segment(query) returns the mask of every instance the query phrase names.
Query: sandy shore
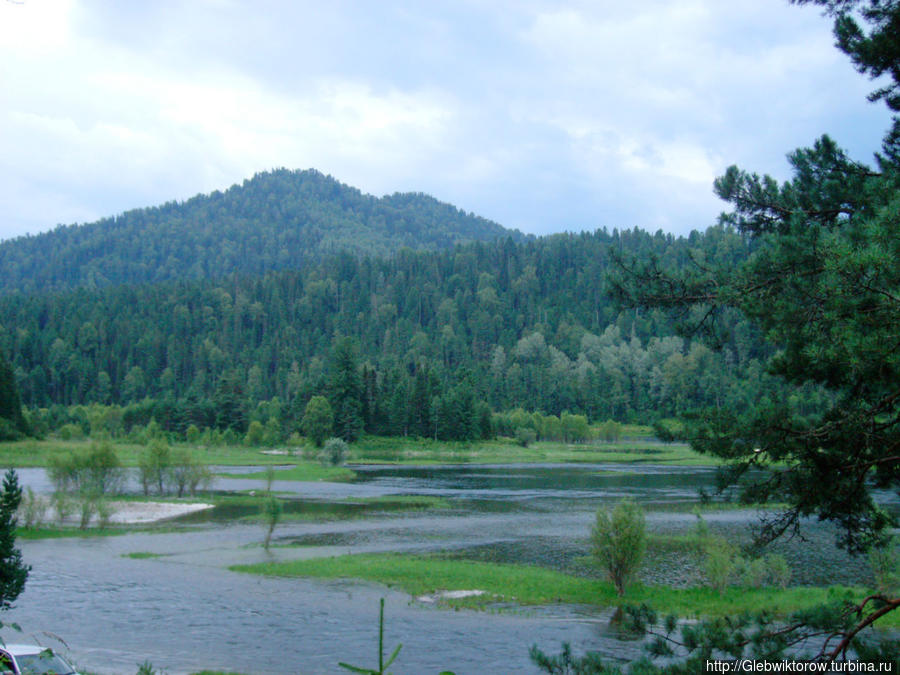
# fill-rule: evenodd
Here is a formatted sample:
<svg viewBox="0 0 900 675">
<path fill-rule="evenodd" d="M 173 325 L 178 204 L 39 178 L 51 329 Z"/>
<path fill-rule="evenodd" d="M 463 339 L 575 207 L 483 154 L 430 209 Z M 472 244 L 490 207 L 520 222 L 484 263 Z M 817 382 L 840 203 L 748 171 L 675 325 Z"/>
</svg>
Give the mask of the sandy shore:
<svg viewBox="0 0 900 675">
<path fill-rule="evenodd" d="M 142 502 L 119 502 L 113 501 L 108 504 L 114 510 L 110 518 L 110 523 L 133 524 L 150 523 L 177 517 L 186 514 L 213 508 L 213 504 L 199 503 Z"/>
</svg>

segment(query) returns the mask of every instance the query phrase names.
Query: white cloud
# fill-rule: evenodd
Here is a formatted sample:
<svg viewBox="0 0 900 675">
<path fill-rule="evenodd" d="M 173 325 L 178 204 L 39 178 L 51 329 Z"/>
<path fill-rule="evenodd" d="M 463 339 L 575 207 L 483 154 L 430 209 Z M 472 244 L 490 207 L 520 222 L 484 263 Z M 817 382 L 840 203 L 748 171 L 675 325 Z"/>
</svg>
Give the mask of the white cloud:
<svg viewBox="0 0 900 675">
<path fill-rule="evenodd" d="M 0 49 L 14 51 L 21 57 L 27 57 L 61 49 L 68 43 L 70 36 L 70 25 L 73 0 L 44 0 L 40 2 L 5 2 L 0 8 Z"/>
<path fill-rule="evenodd" d="M 0 142 L 0 238 L 222 188 L 264 169 L 314 167 L 366 191 L 421 190 L 514 227 L 540 232 L 561 228 L 638 225 L 683 231 L 712 222 L 719 208 L 709 190 L 712 178 L 733 162 L 764 171 L 781 171 L 784 153 L 826 131 L 840 139 L 843 128 L 863 151 L 874 150 L 888 117 L 863 99 L 870 86 L 832 46 L 829 24 L 813 9 L 793 7 L 782 0 L 655 0 L 634 4 L 607 1 L 418 3 L 408 0 L 362 3 L 269 2 L 263 10 L 251 4 L 228 1 L 94 4 L 91 0 L 26 0 L 25 4 L 0 3 Z"/>
</svg>

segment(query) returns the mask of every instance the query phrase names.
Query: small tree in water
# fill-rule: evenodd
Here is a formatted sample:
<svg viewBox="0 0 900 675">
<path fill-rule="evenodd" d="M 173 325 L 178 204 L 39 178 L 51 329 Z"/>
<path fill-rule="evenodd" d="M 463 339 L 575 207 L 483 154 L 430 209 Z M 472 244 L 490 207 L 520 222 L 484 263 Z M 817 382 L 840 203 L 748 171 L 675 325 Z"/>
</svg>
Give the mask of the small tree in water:
<svg viewBox="0 0 900 675">
<path fill-rule="evenodd" d="M 618 503 L 612 513 L 601 507 L 597 512 L 596 521 L 591 534 L 592 552 L 598 563 L 608 574 L 619 596 L 624 595 L 626 585 L 633 577 L 639 568 L 646 548 L 645 521 L 643 511 L 632 499 L 625 499 Z"/>
<path fill-rule="evenodd" d="M 265 550 L 269 550 L 272 534 L 280 519 L 282 512 L 282 506 L 280 501 L 274 496 L 269 496 L 263 504 L 262 510 L 268 527 L 263 545 Z"/>
<path fill-rule="evenodd" d="M 15 545 L 17 520 L 16 513 L 22 498 L 22 492 L 15 470 L 9 469 L 4 476 L 0 498 L 0 610 L 8 610 L 23 590 L 31 567 L 23 563 L 20 550 Z"/>
</svg>

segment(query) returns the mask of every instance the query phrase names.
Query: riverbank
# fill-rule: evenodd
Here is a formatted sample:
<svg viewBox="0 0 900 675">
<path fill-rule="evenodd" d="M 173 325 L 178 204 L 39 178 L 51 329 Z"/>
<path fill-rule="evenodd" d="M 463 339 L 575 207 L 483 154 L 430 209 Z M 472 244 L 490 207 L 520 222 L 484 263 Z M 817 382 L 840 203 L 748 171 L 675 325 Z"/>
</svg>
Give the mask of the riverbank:
<svg viewBox="0 0 900 675">
<path fill-rule="evenodd" d="M 708 587 L 676 588 L 638 584 L 629 586 L 624 597 L 618 597 L 612 585 L 606 581 L 572 575 L 540 567 L 444 559 L 438 557 L 388 553 L 384 554 L 365 554 L 230 566 L 233 571 L 264 576 L 324 579 L 356 579 L 374 582 L 402 590 L 414 598 L 423 598 L 451 607 L 482 608 L 562 604 L 586 605 L 601 608 L 647 604 L 662 614 L 674 614 L 684 618 L 726 616 L 765 609 L 779 616 L 821 604 L 845 600 L 858 602 L 867 595 L 866 589 L 841 586 L 772 588 L 730 587 L 721 593 Z M 882 628 L 900 628 L 900 617 L 891 613 L 875 624 Z M 446 594 L 449 591 L 469 591 L 464 595 Z"/>
<path fill-rule="evenodd" d="M 205 503 L 142 501 L 111 501 L 107 503 L 111 512 L 109 519 L 109 523 L 127 525 L 157 523 L 190 514 L 215 508 L 213 504 Z"/>
<path fill-rule="evenodd" d="M 344 480 L 353 478 L 349 472 L 354 464 L 424 465 L 435 464 L 609 463 L 624 464 L 660 464 L 674 466 L 714 466 L 720 463 L 717 459 L 694 452 L 684 443 L 663 443 L 653 438 L 647 428 L 634 427 L 635 435 L 616 442 L 593 441 L 588 443 L 535 442 L 523 447 L 510 439 L 469 442 L 448 442 L 429 439 L 366 436 L 351 445 L 347 461 L 349 468 L 322 467 L 317 461 L 317 449 L 309 445 L 288 446 L 277 448 L 241 445 L 217 446 L 177 443 L 172 446 L 188 450 L 195 461 L 208 466 L 291 466 L 297 469 L 296 477 L 284 478 L 294 480 Z M 49 466 L 55 458 L 90 448 L 91 440 L 26 440 L 0 443 L 0 453 L 5 465 L 16 468 Z M 114 441 L 113 446 L 123 466 L 137 466 L 146 447 L 136 443 Z"/>
</svg>

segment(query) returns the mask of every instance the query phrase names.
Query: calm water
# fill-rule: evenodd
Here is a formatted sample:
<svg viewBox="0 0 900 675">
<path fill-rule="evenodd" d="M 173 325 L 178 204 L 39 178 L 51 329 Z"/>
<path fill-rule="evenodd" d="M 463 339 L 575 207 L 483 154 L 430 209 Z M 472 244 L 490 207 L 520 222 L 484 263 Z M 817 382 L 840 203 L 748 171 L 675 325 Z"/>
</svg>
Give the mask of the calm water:
<svg viewBox="0 0 900 675">
<path fill-rule="evenodd" d="M 587 535 L 597 507 L 629 495 L 646 506 L 650 531 L 687 533 L 696 521 L 684 504 L 697 500 L 698 489 L 712 486 L 713 472 L 694 468 L 600 465 L 534 465 L 520 466 L 359 467 L 360 479 L 353 484 L 276 482 L 272 488 L 296 497 L 294 509 L 328 515 L 330 520 L 279 524 L 275 543 L 289 544 L 266 553 L 260 546 L 263 526 L 230 522 L 239 512 L 221 512 L 182 519 L 183 531 L 114 537 L 21 542 L 25 559 L 33 568 L 25 592 L 4 619 L 21 623 L 27 634 L 50 646 L 56 644 L 43 631 L 63 637 L 80 666 L 98 673 L 133 673 L 144 659 L 174 674 L 209 668 L 255 673 L 339 673 L 338 660 L 369 667 L 376 663 L 378 598 L 387 597 L 386 645 L 404 644 L 394 673 L 429 673 L 452 668 L 456 673 L 536 672 L 527 657 L 527 647 L 536 642 L 549 652 L 568 640 L 577 652 L 590 648 L 626 661 L 639 655 L 639 645 L 623 640 L 608 626 L 608 615 L 577 607 L 530 608 L 501 614 L 441 610 L 378 586 L 358 582 L 260 578 L 227 571 L 230 564 L 371 551 L 427 551 L 455 557 L 531 563 L 587 574 Z M 785 543 L 779 549 L 793 562 L 796 582 L 857 581 L 868 573 L 864 564 L 835 551 L 829 529 L 810 523 L 811 544 Z M 422 512 L 402 513 L 352 500 L 410 494 L 442 497 L 450 507 Z M 644 579 L 678 584 L 693 582 L 690 560 L 665 553 L 645 568 Z M 705 516 L 712 528 L 748 540 L 747 528 L 756 515 L 745 511 L 724 511 Z M 262 489 L 265 482 L 254 479 L 217 479 L 214 489 Z M 21 470 L 22 483 L 42 492 L 49 489 L 42 470 Z M 151 560 L 122 557 L 132 552 L 158 553 Z M 3 632 L 7 640 L 23 640 L 14 633 Z"/>
</svg>

